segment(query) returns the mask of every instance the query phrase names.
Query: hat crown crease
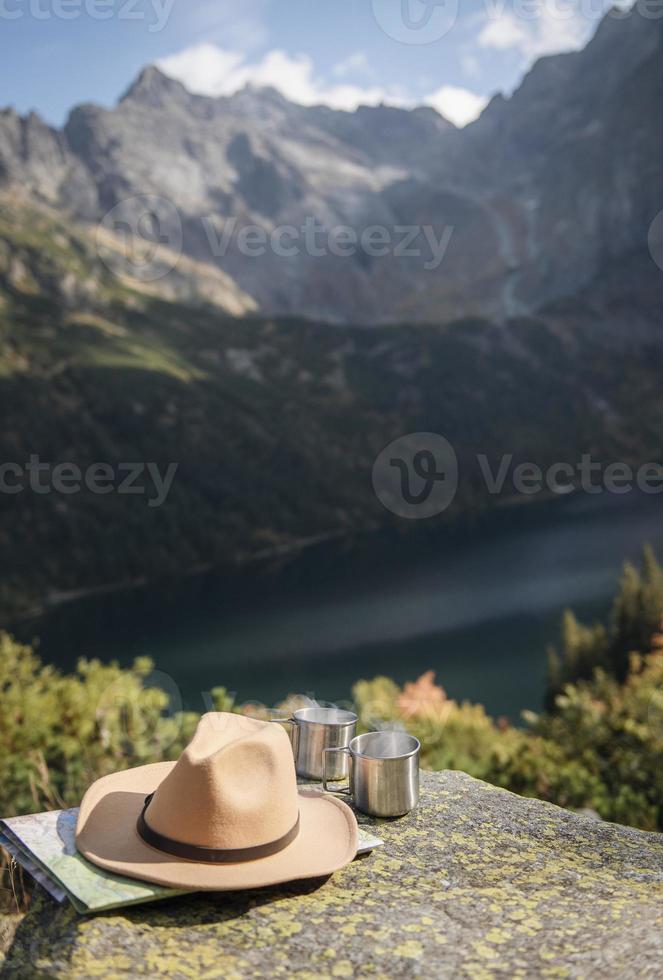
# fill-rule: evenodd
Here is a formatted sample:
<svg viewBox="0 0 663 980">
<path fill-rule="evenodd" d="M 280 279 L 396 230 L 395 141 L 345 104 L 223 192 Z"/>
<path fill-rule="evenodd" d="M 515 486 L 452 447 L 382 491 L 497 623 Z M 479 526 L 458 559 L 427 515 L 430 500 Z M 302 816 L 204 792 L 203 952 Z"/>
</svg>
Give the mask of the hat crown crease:
<svg viewBox="0 0 663 980">
<path fill-rule="evenodd" d="M 156 832 L 181 843 L 214 848 L 246 848 L 269 843 L 286 835 L 296 823 L 299 813 L 295 768 L 289 739 L 282 727 L 226 713 L 212 713 L 202 717 L 192 740 L 170 772 L 156 789 L 146 815 L 147 824 Z"/>
</svg>

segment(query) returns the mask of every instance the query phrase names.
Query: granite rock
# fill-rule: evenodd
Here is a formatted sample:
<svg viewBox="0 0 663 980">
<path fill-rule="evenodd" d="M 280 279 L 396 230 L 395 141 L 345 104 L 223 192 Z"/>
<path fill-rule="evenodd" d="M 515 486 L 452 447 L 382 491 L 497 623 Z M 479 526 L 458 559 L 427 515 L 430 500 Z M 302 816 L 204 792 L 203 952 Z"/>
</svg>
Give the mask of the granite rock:
<svg viewBox="0 0 663 980">
<path fill-rule="evenodd" d="M 172 978 L 313 977 L 469 977 L 473 978 L 660 977 L 663 958 L 663 837 L 605 823 L 502 791 L 458 772 L 422 773 L 422 799 L 417 812 L 397 821 L 368 821 L 384 839 L 385 845 L 329 879 L 246 893 L 192 896 L 86 919 L 40 894 L 17 929 L 0 974 L 4 977 L 168 977 Z"/>
</svg>

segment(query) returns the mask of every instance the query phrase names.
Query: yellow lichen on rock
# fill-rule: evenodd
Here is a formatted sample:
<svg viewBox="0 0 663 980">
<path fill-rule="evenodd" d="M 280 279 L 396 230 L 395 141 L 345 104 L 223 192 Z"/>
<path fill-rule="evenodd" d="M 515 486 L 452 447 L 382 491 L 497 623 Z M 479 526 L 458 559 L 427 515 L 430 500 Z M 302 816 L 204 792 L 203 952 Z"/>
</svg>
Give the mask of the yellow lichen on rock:
<svg viewBox="0 0 663 980">
<path fill-rule="evenodd" d="M 660 836 L 591 820 L 553 806 L 498 790 L 460 773 L 422 773 L 421 807 L 402 820 L 373 822 L 359 815 L 386 843 L 326 881 L 297 883 L 253 892 L 194 895 L 87 919 L 43 896 L 37 898 L 17 930 L 2 971 L 3 978 L 60 977 L 84 979 L 97 977 L 240 978 L 281 977 L 318 980 L 334 977 L 410 978 L 415 976 L 484 979 L 520 977 L 654 976 L 663 959 L 663 840 Z"/>
</svg>

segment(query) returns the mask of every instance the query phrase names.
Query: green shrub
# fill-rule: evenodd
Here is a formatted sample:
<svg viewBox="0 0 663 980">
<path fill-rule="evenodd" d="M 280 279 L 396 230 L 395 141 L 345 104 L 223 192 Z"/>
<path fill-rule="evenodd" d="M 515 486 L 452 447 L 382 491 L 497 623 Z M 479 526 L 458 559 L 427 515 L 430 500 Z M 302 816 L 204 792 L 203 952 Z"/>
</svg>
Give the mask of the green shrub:
<svg viewBox="0 0 663 980">
<path fill-rule="evenodd" d="M 524 729 L 490 718 L 482 706 L 450 700 L 429 673 L 402 688 L 386 677 L 358 683 L 353 691 L 362 729 L 394 725 L 412 731 L 422 742 L 422 766 L 431 769 L 458 769 L 523 795 L 541 798 L 570 808 L 592 808 L 603 818 L 650 829 L 663 829 L 663 637 L 656 634 L 652 653 L 632 656 L 624 682 L 600 668 L 588 679 L 566 685 L 556 699 L 553 713 L 526 713 Z M 92 780 L 115 770 L 177 757 L 189 740 L 198 719 L 194 713 L 169 714 L 167 694 L 148 685 L 152 663 L 140 659 L 128 670 L 94 661 L 80 661 L 74 675 L 66 676 L 41 662 L 32 649 L 0 633 L 0 810 L 3 816 L 77 804 Z M 224 688 L 214 691 L 216 709 L 237 710 Z"/>
<path fill-rule="evenodd" d="M 627 676 L 622 683 L 602 669 L 597 670 L 592 679 L 567 686 L 556 701 L 555 712 L 531 719 L 533 731 L 559 748 L 567 759 L 575 758 L 604 789 L 585 804 L 592 806 L 606 819 L 650 829 L 663 829 L 663 652 L 657 649 L 648 656 L 632 655 Z"/>
<path fill-rule="evenodd" d="M 144 686 L 143 682 L 153 669 L 147 659 L 138 660 L 130 670 L 122 670 L 115 664 L 106 666 L 96 661 L 81 660 L 74 675 L 65 677 L 52 667 L 43 665 L 30 647 L 19 644 L 6 634 L 0 634 L 0 810 L 3 816 L 55 807 L 77 805 L 85 789 L 95 778 L 116 770 L 177 756 L 190 737 L 197 717 L 192 714 L 165 715 L 169 698 L 162 691 Z"/>
<path fill-rule="evenodd" d="M 526 713 L 524 730 L 492 721 L 481 706 L 455 703 L 434 682 L 431 672 L 402 689 L 386 678 L 359 682 L 354 689 L 362 727 L 400 725 L 418 737 L 422 744 L 422 764 L 429 769 L 458 769 L 517 793 L 577 809 L 591 808 L 605 819 L 650 830 L 663 829 L 663 651 L 657 649 L 645 657 L 634 655 L 624 683 L 599 668 L 591 679 L 567 685 L 557 697 L 554 712 L 538 715 Z"/>
</svg>

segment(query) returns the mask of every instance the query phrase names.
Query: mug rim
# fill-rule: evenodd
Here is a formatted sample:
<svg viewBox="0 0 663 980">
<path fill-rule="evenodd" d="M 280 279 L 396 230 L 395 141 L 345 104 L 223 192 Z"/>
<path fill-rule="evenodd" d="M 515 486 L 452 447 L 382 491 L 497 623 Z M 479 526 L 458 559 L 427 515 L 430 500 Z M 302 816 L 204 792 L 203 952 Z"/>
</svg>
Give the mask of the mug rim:
<svg viewBox="0 0 663 980">
<path fill-rule="evenodd" d="M 394 756 L 376 756 L 360 751 L 355 748 L 355 743 L 367 736 L 386 734 L 383 732 L 373 731 L 375 732 L 366 732 L 356 736 L 352 739 L 348 747 L 352 755 L 359 758 L 380 762 L 398 761 L 410 758 L 414 756 L 420 751 L 421 745 L 420 741 L 413 735 L 407 732 L 399 732 L 398 734 L 406 737 L 415 744 L 411 751 L 402 753 Z"/>
<path fill-rule="evenodd" d="M 358 720 L 358 716 L 353 712 L 347 709 L 331 708 L 327 708 L 319 706 L 309 706 L 311 707 L 301 708 L 293 712 L 293 718 L 298 722 L 302 722 L 313 725 L 319 725 L 325 727 L 333 727 L 344 728 L 356 724 Z M 345 716 L 345 720 L 341 721 L 326 721 L 319 719 L 314 720 L 304 716 L 313 712 L 334 712 L 337 716 L 341 715 Z"/>
</svg>

